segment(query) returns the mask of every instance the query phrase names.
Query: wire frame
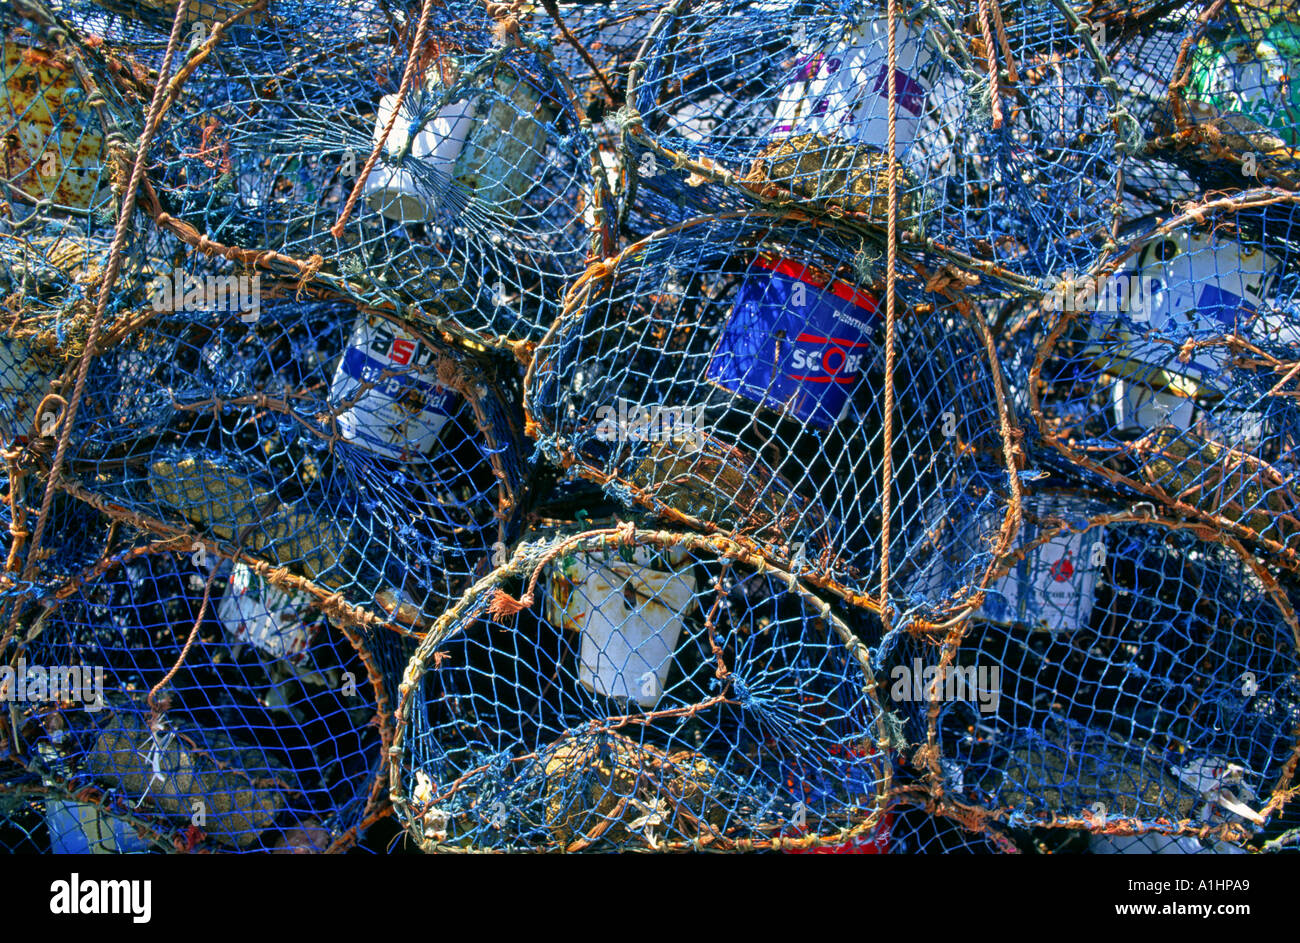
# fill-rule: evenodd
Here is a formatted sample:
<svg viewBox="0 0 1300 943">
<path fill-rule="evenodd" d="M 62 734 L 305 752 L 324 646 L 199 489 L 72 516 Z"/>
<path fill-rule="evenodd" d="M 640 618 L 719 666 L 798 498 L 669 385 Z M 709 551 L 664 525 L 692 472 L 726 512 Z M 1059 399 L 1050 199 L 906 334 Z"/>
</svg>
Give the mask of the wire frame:
<svg viewBox="0 0 1300 943">
<path fill-rule="evenodd" d="M 128 336 L 97 358 L 70 441 L 68 494 L 162 536 L 186 536 L 198 552 L 259 567 L 275 584 L 343 605 L 336 615 L 365 626 L 380 621 L 403 631 L 419 630 L 488 569 L 489 562 L 514 536 L 523 504 L 527 467 L 521 451 L 522 428 L 512 376 L 384 319 L 340 303 L 301 303 L 251 295 L 249 310 L 160 313 L 149 329 Z M 177 271 L 174 282 L 198 292 L 211 289 L 212 281 Z"/>
<path fill-rule="evenodd" d="M 891 806 L 888 817 L 889 821 L 888 839 L 884 846 L 887 853 L 897 855 L 949 855 L 1020 854 L 1020 850 L 1013 841 L 996 828 L 985 826 L 974 828 L 953 818 L 928 811 L 923 806 L 903 799 Z"/>
<path fill-rule="evenodd" d="M 853 840 L 878 828 L 891 777 L 888 738 L 861 643 L 833 609 L 728 540 L 622 526 L 524 543 L 511 560 L 443 616 L 419 646 L 404 675 L 391 775 L 394 806 L 411 836 L 425 851 L 487 848 L 656 851 L 807 847 Z M 521 600 L 507 594 L 520 582 L 528 587 Z"/>
<path fill-rule="evenodd" d="M 302 596 L 280 593 L 236 567 L 204 566 L 166 542 L 139 541 L 102 562 L 39 609 L 6 666 L 7 679 L 19 686 L 19 723 L 12 733 L 25 762 L 62 801 L 45 800 L 46 825 L 55 851 L 77 851 L 79 844 L 111 842 L 116 851 L 144 850 L 150 844 L 123 826 L 127 819 L 141 824 L 152 842 L 185 851 L 338 851 L 349 847 L 382 812 L 381 760 L 390 735 L 386 671 L 392 668 L 376 650 L 395 641 L 390 632 L 360 634 L 334 626 Z"/>
<path fill-rule="evenodd" d="M 962 629 L 924 649 L 911 649 L 890 668 L 891 700 L 905 705 L 937 749 L 926 757 L 932 794 L 949 808 L 1014 827 L 1083 828 L 1109 836 L 1197 834 L 1204 843 L 1245 844 L 1283 807 L 1300 750 L 1300 665 L 1293 593 L 1237 544 L 1202 541 L 1190 525 L 1156 521 L 1150 509 L 1098 511 L 1097 502 L 1072 491 L 1045 491 L 1026 498 L 1025 527 L 982 609 Z"/>
</svg>

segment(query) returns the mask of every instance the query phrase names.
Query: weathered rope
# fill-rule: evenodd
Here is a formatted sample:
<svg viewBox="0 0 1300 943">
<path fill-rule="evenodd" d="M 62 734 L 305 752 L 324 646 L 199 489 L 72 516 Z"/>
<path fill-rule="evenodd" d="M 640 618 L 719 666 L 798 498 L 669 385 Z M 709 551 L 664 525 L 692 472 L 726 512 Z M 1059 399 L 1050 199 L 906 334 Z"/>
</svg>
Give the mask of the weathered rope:
<svg viewBox="0 0 1300 943">
<path fill-rule="evenodd" d="M 23 573 L 24 580 L 31 580 L 38 561 L 38 553 L 71 437 L 71 433 L 84 391 L 99 332 L 110 300 L 112 289 L 121 268 L 123 251 L 134 211 L 138 189 L 143 176 L 149 145 L 161 119 L 166 90 L 165 76 L 169 73 L 178 45 L 189 0 L 179 0 L 169 39 L 145 125 L 136 148 L 130 180 L 123 198 L 110 251 L 107 270 L 102 281 L 84 350 L 79 362 L 76 380 L 62 423 L 59 439 L 31 540 L 27 561 Z M 15 606 L 4 635 L 0 640 L 0 653 L 6 649 L 13 635 L 23 608 L 21 602 Z"/>
</svg>

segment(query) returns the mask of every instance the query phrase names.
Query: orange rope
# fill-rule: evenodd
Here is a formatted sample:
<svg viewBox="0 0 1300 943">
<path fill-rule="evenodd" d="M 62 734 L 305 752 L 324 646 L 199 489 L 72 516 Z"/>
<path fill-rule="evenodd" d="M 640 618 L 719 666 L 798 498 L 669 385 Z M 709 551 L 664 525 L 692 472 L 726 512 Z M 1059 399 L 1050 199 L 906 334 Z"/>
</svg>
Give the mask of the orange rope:
<svg viewBox="0 0 1300 943">
<path fill-rule="evenodd" d="M 175 663 L 167 673 L 150 691 L 147 698 L 153 717 L 152 730 L 162 712 L 156 701 L 157 695 L 176 675 L 184 663 L 192 646 L 196 639 L 209 605 L 212 583 L 218 568 L 214 563 L 205 582 L 201 606 L 189 635 Z"/>
<path fill-rule="evenodd" d="M 409 55 L 393 109 L 381 135 L 377 140 L 335 224 L 331 227 L 330 232 L 334 239 L 340 239 L 345 226 L 359 198 L 363 187 L 387 142 L 394 127 L 413 80 L 424 44 L 432 0 L 424 0 L 414 42 Z"/>
<path fill-rule="evenodd" d="M 985 47 L 989 73 L 992 115 L 992 127 L 999 130 L 1003 124 L 1003 117 L 1000 100 L 1001 94 L 999 76 L 999 69 L 995 52 L 990 7 L 991 0 L 979 0 L 979 23 L 982 37 Z"/>
<path fill-rule="evenodd" d="M 101 283 L 95 309 L 79 364 L 73 391 L 68 404 L 42 502 L 30 543 L 22 579 L 31 581 L 39 558 L 38 553 L 70 440 L 74 422 L 84 391 L 90 366 L 113 286 L 121 269 L 123 251 L 135 207 L 138 190 L 142 179 L 150 143 L 162 116 L 166 87 L 165 77 L 170 73 L 171 64 L 178 45 L 189 0 L 179 0 L 171 32 L 145 125 L 138 142 L 130 179 L 123 197 L 108 260 L 108 267 Z M 6 648 L 14 634 L 23 606 L 21 602 L 15 606 L 4 635 L 0 640 L 0 652 Z"/>
<path fill-rule="evenodd" d="M 883 434 L 881 556 L 881 616 L 884 629 L 888 633 L 890 626 L 889 586 L 890 578 L 890 545 L 893 475 L 892 459 L 894 392 L 896 243 L 897 207 L 896 118 L 897 111 L 896 0 L 888 0 L 888 92 L 889 106 L 888 129 L 888 223 L 886 283 L 886 313 L 884 419 Z"/>
</svg>

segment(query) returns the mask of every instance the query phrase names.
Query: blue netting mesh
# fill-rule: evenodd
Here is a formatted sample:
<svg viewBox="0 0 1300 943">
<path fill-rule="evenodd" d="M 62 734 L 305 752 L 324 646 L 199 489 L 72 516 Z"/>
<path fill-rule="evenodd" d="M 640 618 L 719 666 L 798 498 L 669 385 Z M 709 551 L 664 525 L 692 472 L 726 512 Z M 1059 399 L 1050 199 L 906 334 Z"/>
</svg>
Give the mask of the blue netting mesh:
<svg viewBox="0 0 1300 943">
<path fill-rule="evenodd" d="M 510 564 L 460 603 L 422 643 L 407 672 L 398 713 L 400 758 L 393 763 L 402 818 L 427 847 L 668 848 L 716 849 L 793 846 L 852 839 L 881 822 L 880 797 L 888 790 L 887 724 L 871 692 L 871 677 L 853 633 L 824 603 L 798 590 L 793 582 L 743 563 L 747 556 L 728 541 L 626 527 L 527 543 Z M 505 588 L 512 577 L 529 585 L 524 608 L 515 613 Z"/>
<path fill-rule="evenodd" d="M 13 733 L 29 766 L 48 785 L 73 795 L 97 786 L 105 803 L 119 801 L 159 839 L 181 849 L 268 850 L 307 840 L 318 851 L 350 843 L 379 811 L 387 665 L 373 651 L 395 636 L 363 637 L 334 627 L 304 596 L 280 593 L 242 565 L 203 568 L 190 555 L 139 545 L 116 555 L 123 562 L 89 578 L 40 613 L 23 643 L 14 680 L 24 690 L 26 706 Z M 46 827 L 70 829 L 64 819 L 84 806 L 46 799 Z M 54 851 L 70 841 L 51 836 Z M 79 666 L 72 674 L 55 666 Z"/>
<path fill-rule="evenodd" d="M 1254 810 L 1290 785 L 1300 710 L 1297 665 L 1297 630 L 1290 595 L 1255 561 L 1222 545 L 1196 539 L 1195 529 L 1155 523 L 1127 509 L 1111 510 L 1075 491 L 1042 491 L 1026 499 L 1025 522 L 1009 558 L 958 645 L 900 648 L 891 693 L 924 729 L 932 719 L 942 755 L 933 759 L 952 803 L 991 810 L 998 819 L 1017 827 L 1072 824 L 1120 830 L 1200 833 L 1245 842 L 1266 822 Z"/>
<path fill-rule="evenodd" d="M 998 36 L 1013 53 L 1016 82 L 1008 82 L 1006 101 L 993 99 L 987 61 L 972 41 L 956 32 L 973 9 L 957 4 L 926 4 L 901 15 L 896 31 L 897 153 L 899 164 L 899 225 L 920 247 L 923 234 L 952 250 L 1020 272 L 1043 274 L 1065 264 L 1085 265 L 1096 253 L 1096 236 L 1109 228 L 1121 158 L 1116 152 L 1115 97 L 1105 84 L 1105 73 L 1055 5 L 1030 2 L 1007 14 Z M 656 189 L 682 190 L 684 171 L 673 167 L 678 154 L 704 164 L 702 177 L 734 182 L 722 198 L 780 200 L 784 190 L 802 207 L 831 207 L 868 223 L 882 224 L 887 215 L 888 65 L 884 8 L 856 3 L 772 3 L 737 1 L 672 5 L 650 31 L 636 84 L 629 91 L 629 164 Z M 702 202 L 717 207 L 717 187 L 700 190 Z"/>
<path fill-rule="evenodd" d="M 1172 227 L 1135 243 L 1132 253 L 1116 274 L 1063 281 L 1046 298 L 1046 307 L 1062 312 L 1039 332 L 1025 331 L 1039 343 L 1025 392 L 1041 437 L 1073 462 L 1113 482 L 1120 482 L 1294 559 L 1297 500 L 1293 490 L 1297 419 L 1291 370 L 1299 343 L 1289 222 L 1267 211 L 1214 221 L 1221 225 Z"/>
<path fill-rule="evenodd" d="M 595 145 L 566 76 L 554 69 L 547 36 L 537 34 L 521 47 L 494 45 L 482 15 L 462 17 L 454 10 L 436 10 L 415 55 L 419 62 L 399 104 L 404 64 L 417 38 L 411 10 L 398 13 L 380 5 L 319 4 L 288 8 L 244 29 L 226 55 L 219 51 L 196 69 L 163 121 L 152 150 L 158 212 L 167 214 L 168 226 L 202 250 L 201 240 L 243 250 L 277 253 L 276 268 L 309 279 L 320 292 L 400 312 L 415 321 L 463 331 L 486 340 L 538 337 L 551 320 L 565 276 L 583 262 L 604 219 L 594 176 Z"/>
<path fill-rule="evenodd" d="M 543 436 L 542 447 L 573 456 L 584 474 L 649 506 L 751 541 L 800 572 L 849 593 L 872 595 L 879 567 L 885 410 L 880 394 L 885 363 L 877 258 L 841 233 L 762 216 L 703 217 L 656 234 L 586 273 L 570 290 L 569 309 L 539 348 L 526 383 L 526 403 Z M 947 514 L 958 496 L 973 488 L 985 469 L 996 472 L 1003 444 L 993 385 L 979 336 L 957 309 L 937 307 L 920 284 L 908 282 L 916 305 L 930 309 L 899 324 L 893 447 L 892 556 L 904 561 L 925 538 L 926 524 Z M 998 534 L 1005 506 L 990 500 L 989 533 Z"/>
<path fill-rule="evenodd" d="M 842 853 L 1231 853 L 1295 849 L 1300 739 L 1297 226 L 1300 21 L 1291 5 L 1267 0 L 901 3 L 891 30 L 885 3 L 835 0 L 536 3 L 242 0 L 170 0 L 15 0 L 0 11 L 0 848 L 12 851 L 340 851 L 404 838 L 422 850 L 779 850 Z"/>
</svg>

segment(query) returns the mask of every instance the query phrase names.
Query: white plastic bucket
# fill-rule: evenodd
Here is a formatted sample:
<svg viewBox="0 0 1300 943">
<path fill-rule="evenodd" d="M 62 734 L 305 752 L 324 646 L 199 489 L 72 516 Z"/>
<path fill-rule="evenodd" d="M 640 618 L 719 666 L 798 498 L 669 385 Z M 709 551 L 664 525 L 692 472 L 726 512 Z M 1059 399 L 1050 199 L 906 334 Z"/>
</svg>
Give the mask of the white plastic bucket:
<svg viewBox="0 0 1300 943">
<path fill-rule="evenodd" d="M 883 149 L 887 148 L 889 119 L 887 19 L 875 18 L 845 29 L 841 38 L 829 44 L 812 42 L 801 48 L 795 78 L 780 91 L 775 121 L 769 136 L 774 140 L 794 135 L 814 134 Z M 895 34 L 897 115 L 895 125 L 896 154 L 902 157 L 921 129 L 931 83 L 927 74 L 933 62 L 933 50 L 927 47 L 919 30 L 903 22 L 897 22 Z"/>
<path fill-rule="evenodd" d="M 608 560 L 598 554 L 576 553 L 571 564 L 556 574 L 548 604 L 552 619 L 581 633 L 577 680 L 595 693 L 635 702 L 644 708 L 653 708 L 664 694 L 676 647 L 697 587 L 685 557 L 638 546 L 630 563 L 611 553 Z M 651 564 L 654 557 L 661 567 L 665 556 L 670 569 L 664 571 Z"/>
<path fill-rule="evenodd" d="M 1008 572 L 987 586 L 985 600 L 975 617 L 1003 625 L 1023 625 L 1035 631 L 1071 632 L 1086 625 L 1093 613 L 1098 575 L 1104 571 L 1107 551 L 1105 527 L 1094 527 L 1080 534 L 1067 530 L 1057 533 L 1055 524 L 1023 522 L 1009 549 L 1013 552 L 1048 533 L 1054 534 L 1013 564 Z M 968 519 L 955 534 L 951 527 L 940 527 L 943 510 L 930 511 L 931 529 L 938 533 L 942 550 L 935 552 L 907 584 L 933 603 L 941 603 L 971 576 L 963 571 L 972 555 L 986 548 L 983 538 L 996 533 L 1003 522 L 1000 514 Z M 1068 495 L 1037 495 L 1024 500 L 1025 512 L 1039 518 L 1079 518 L 1084 509 L 1073 503 Z"/>
<path fill-rule="evenodd" d="M 413 106 L 414 94 L 408 96 L 386 141 L 384 150 L 389 157 L 396 157 L 409 145 L 409 159 L 420 164 L 420 176 L 405 167 L 379 162 L 372 170 L 363 187 L 363 194 L 371 207 L 393 221 L 410 223 L 425 221 L 433 216 L 441 196 L 441 189 L 451 182 L 456 162 L 473 127 L 474 107 L 470 100 L 448 104 L 422 127 L 416 127 L 419 117 Z M 398 95 L 392 93 L 381 98 L 372 139 L 378 144 L 397 103 Z"/>
<path fill-rule="evenodd" d="M 1190 429 L 1194 419 L 1195 407 L 1191 399 L 1152 389 L 1144 384 L 1117 380 L 1111 386 L 1111 392 L 1117 432 L 1144 432 L 1167 424 L 1181 431 Z"/>
</svg>

